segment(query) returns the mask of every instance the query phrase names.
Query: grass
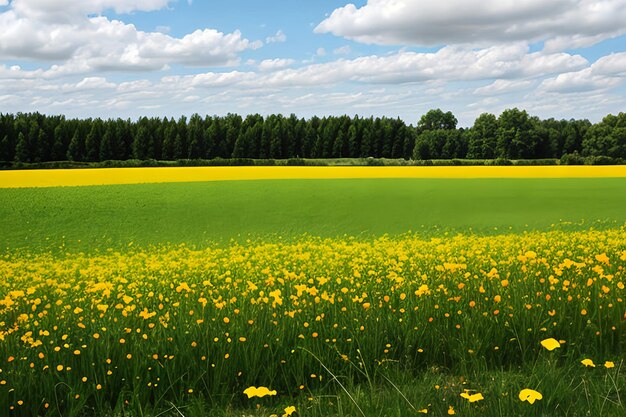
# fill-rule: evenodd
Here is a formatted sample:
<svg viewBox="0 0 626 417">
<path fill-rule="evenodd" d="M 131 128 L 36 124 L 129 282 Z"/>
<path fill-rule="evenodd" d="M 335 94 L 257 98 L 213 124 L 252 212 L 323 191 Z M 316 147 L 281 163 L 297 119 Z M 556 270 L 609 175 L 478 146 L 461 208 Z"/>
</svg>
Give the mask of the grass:
<svg viewBox="0 0 626 417">
<path fill-rule="evenodd" d="M 347 180 L 282 180 L 95 186 L 28 189 L 0 189 L 0 246 L 7 250 L 22 248 L 37 251 L 62 248 L 71 251 L 101 249 L 126 246 L 130 243 L 143 246 L 165 242 L 193 244 L 203 246 L 210 242 L 227 243 L 232 239 L 240 241 L 271 236 L 292 239 L 305 233 L 317 236 L 337 236 L 346 235 L 366 237 L 404 233 L 410 230 L 427 235 L 440 235 L 445 232 L 492 234 L 512 231 L 547 230 L 558 224 L 572 230 L 619 225 L 626 221 L 626 178 L 599 179 L 369 179 Z"/>
</svg>

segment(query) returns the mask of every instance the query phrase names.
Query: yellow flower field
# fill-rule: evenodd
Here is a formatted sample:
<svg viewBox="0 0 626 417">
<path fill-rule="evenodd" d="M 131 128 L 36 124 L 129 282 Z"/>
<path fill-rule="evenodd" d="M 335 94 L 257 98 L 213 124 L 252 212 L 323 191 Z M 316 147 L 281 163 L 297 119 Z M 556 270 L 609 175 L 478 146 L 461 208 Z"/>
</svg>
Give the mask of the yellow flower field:
<svg viewBox="0 0 626 417">
<path fill-rule="evenodd" d="M 133 410 L 183 403 L 192 398 L 231 398 L 244 404 L 247 397 L 290 398 L 335 387 L 329 371 L 347 381 L 367 381 L 376 374 L 402 369 L 423 370 L 443 368 L 454 374 L 468 374 L 498 369 L 536 369 L 539 360 L 554 372 L 563 366 L 574 366 L 582 372 L 587 359 L 609 364 L 589 372 L 610 372 L 621 363 L 626 341 L 626 228 L 602 231 L 530 233 L 484 237 L 463 235 L 426 239 L 408 235 L 371 240 L 303 238 L 291 243 L 249 243 L 198 250 L 182 245 L 89 254 L 56 255 L 13 252 L 0 259 L 0 396 L 0 410 L 35 415 L 49 412 L 67 416 L 85 407 L 98 411 L 108 407 Z M 438 402 L 440 409 L 478 407 L 496 412 L 497 394 L 465 385 L 448 385 L 431 393 L 418 408 L 425 409 Z M 512 382 L 510 401 L 551 404 L 551 387 L 542 378 L 524 371 Z M 459 402 L 443 402 L 445 395 L 457 397 Z"/>
<path fill-rule="evenodd" d="M 506 166 L 394 167 L 268 167 L 183 167 L 149 168 L 73 169 L 10 171 L 0 171 L 0 188 L 41 187 L 119 184 L 218 181 L 274 179 L 347 179 L 370 178 L 618 178 L 626 178 L 626 166 Z"/>
</svg>

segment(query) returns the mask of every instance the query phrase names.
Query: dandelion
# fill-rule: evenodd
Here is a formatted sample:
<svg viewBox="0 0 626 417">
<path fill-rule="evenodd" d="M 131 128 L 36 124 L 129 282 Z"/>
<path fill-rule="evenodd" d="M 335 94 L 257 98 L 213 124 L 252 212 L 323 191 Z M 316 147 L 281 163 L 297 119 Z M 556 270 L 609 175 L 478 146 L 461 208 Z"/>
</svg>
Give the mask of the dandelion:
<svg viewBox="0 0 626 417">
<path fill-rule="evenodd" d="M 581 365 L 582 364 L 586 367 L 594 367 L 596 366 L 592 360 L 587 358 L 581 361 Z"/>
<path fill-rule="evenodd" d="M 464 390 L 466 391 L 460 394 L 461 397 L 466 399 L 471 403 L 473 403 L 479 401 L 484 400 L 483 394 L 479 393 L 473 394 L 469 394 L 468 390 Z"/>
<path fill-rule="evenodd" d="M 456 414 L 453 406 L 449 406 L 448 411 L 447 409 L 447 414 L 450 415 L 454 415 Z"/>
<path fill-rule="evenodd" d="M 537 391 L 530 389 L 526 388 L 526 389 L 521 390 L 518 397 L 519 397 L 520 401 L 526 401 L 530 403 L 530 404 L 534 404 L 534 402 L 538 400 L 542 400 L 543 397 L 542 394 Z"/>
<path fill-rule="evenodd" d="M 542 340 L 541 343 L 542 346 L 549 351 L 553 351 L 555 349 L 560 347 L 562 345 L 556 339 L 552 338 L 547 338 L 549 339 Z"/>
<path fill-rule="evenodd" d="M 608 361 L 606 361 L 604 365 L 606 369 L 614 368 L 615 366 L 614 362 Z"/>
<path fill-rule="evenodd" d="M 247 388 L 242 392 L 245 394 L 250 398 L 257 397 L 261 398 L 265 396 L 274 396 L 277 394 L 276 390 L 269 390 L 268 388 L 264 387 L 258 387 L 252 386 Z"/>
<path fill-rule="evenodd" d="M 284 411 L 285 413 L 283 417 L 287 416 L 291 416 L 292 414 L 296 412 L 296 407 L 294 406 L 289 406 L 284 409 Z"/>
</svg>

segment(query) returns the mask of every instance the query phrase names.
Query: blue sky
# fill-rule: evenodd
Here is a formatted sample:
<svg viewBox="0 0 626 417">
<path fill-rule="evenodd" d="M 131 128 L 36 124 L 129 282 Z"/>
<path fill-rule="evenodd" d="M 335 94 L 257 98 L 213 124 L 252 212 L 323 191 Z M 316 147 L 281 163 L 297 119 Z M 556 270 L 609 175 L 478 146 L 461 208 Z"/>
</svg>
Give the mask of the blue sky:
<svg viewBox="0 0 626 417">
<path fill-rule="evenodd" d="M 497 114 L 509 107 L 521 107 L 540 117 L 601 119 L 605 114 L 626 111 L 626 0 L 441 0 L 435 3 L 416 0 L 307 1 L 281 0 L 178 1 L 156 0 L 0 0 L 0 112 L 34 111 L 80 117 L 126 117 L 240 113 L 293 113 L 305 117 L 344 114 L 400 117 L 412 124 L 431 107 L 454 111 L 462 125 L 470 125 L 483 111 Z"/>
</svg>

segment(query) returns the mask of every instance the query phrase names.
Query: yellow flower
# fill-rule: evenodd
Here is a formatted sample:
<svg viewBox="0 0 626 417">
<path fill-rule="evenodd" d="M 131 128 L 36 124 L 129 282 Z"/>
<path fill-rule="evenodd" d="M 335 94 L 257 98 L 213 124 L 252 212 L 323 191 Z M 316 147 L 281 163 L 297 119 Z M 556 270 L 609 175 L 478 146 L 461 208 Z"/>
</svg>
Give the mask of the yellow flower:
<svg viewBox="0 0 626 417">
<path fill-rule="evenodd" d="M 466 392 L 460 394 L 461 397 L 466 399 L 471 403 L 479 401 L 484 399 L 483 395 L 480 393 L 473 394 L 469 394 L 466 389 Z"/>
<path fill-rule="evenodd" d="M 610 262 L 608 256 L 605 254 L 607 253 L 601 253 L 603 254 L 595 255 L 595 258 L 598 262 L 603 263 L 607 265 L 610 265 Z"/>
<path fill-rule="evenodd" d="M 428 414 L 428 409 L 426 408 L 419 410 L 418 413 L 427 414 Z"/>
<path fill-rule="evenodd" d="M 584 359 L 580 362 L 586 367 L 594 367 L 596 366 L 592 360 L 590 359 Z"/>
<path fill-rule="evenodd" d="M 561 346 L 559 342 L 555 339 L 553 338 L 549 338 L 541 341 L 541 345 L 549 351 L 553 351 L 555 349 L 560 347 Z"/>
<path fill-rule="evenodd" d="M 530 389 L 527 388 L 520 391 L 519 395 L 519 399 L 522 401 L 528 401 L 531 405 L 532 403 L 533 405 L 536 400 L 540 400 L 543 398 L 542 394 L 537 391 Z"/>
<path fill-rule="evenodd" d="M 285 413 L 283 416 L 283 417 L 287 416 L 291 416 L 295 411 L 296 413 L 296 407 L 294 406 L 289 406 L 284 409 Z"/>
<path fill-rule="evenodd" d="M 273 396 L 277 394 L 278 393 L 274 390 L 269 390 L 268 388 L 264 387 L 256 387 L 252 386 L 243 391 L 244 395 L 245 394 L 250 398 L 257 397 L 261 398 L 265 396 Z"/>
<path fill-rule="evenodd" d="M 454 415 L 456 414 L 454 408 L 451 406 L 449 406 L 449 408 L 447 412 L 448 415 Z"/>
<path fill-rule="evenodd" d="M 608 361 L 606 361 L 604 365 L 607 369 L 612 368 L 616 367 L 615 366 L 614 362 Z"/>
</svg>

